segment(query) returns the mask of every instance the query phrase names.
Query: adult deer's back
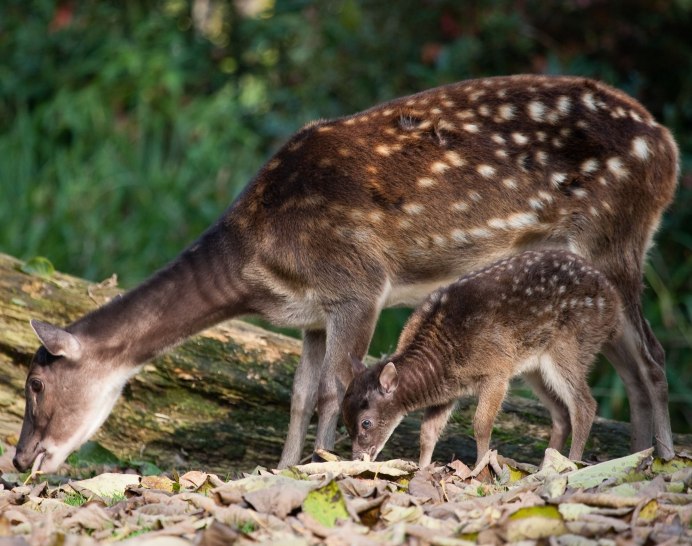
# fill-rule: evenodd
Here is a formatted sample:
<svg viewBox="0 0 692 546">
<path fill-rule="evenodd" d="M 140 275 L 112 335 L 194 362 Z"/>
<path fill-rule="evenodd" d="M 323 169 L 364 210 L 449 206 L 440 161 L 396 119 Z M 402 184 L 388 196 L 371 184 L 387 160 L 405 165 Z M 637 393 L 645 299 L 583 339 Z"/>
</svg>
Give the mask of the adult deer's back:
<svg viewBox="0 0 692 546">
<path fill-rule="evenodd" d="M 90 350 L 64 355 L 76 370 L 84 367 L 85 353 L 110 363 L 88 369 L 91 379 L 115 368 L 129 370 L 166 346 L 212 323 L 239 314 L 256 313 L 276 323 L 304 329 L 304 350 L 294 381 L 290 427 L 281 465 L 293 464 L 299 459 L 309 419 L 317 404 L 319 414 L 316 447 L 331 449 L 343 391 L 351 378 L 351 356 L 364 357 L 379 312 L 384 306 L 418 304 L 431 290 L 471 270 L 528 248 L 561 247 L 577 252 L 606 274 L 620 292 L 626 316 L 622 335 L 604 350 L 624 381 L 630 398 L 634 450 L 650 446 L 654 431 L 660 455 L 672 456 L 663 351 L 642 315 L 640 301 L 643 260 L 663 212 L 675 193 L 678 150 L 670 135 L 640 104 L 622 93 L 592 80 L 568 77 L 515 76 L 461 82 L 386 103 L 351 117 L 308 124 L 271 158 L 223 217 L 174 262 L 129 294 L 69 326 L 67 332 Z M 37 332 L 45 344 L 64 331 L 50 327 Z M 18 461 L 25 467 L 31 454 Z"/>
</svg>

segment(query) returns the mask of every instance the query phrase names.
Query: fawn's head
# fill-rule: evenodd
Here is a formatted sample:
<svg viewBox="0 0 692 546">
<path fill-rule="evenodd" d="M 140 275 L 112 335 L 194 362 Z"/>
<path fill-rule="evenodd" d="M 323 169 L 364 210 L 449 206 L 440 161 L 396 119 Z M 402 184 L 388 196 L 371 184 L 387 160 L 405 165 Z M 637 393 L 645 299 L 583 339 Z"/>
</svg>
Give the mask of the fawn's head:
<svg viewBox="0 0 692 546">
<path fill-rule="evenodd" d="M 87 341 L 65 330 L 40 321 L 32 321 L 31 325 L 42 344 L 33 357 L 25 385 L 26 406 L 22 428 L 13 463 L 18 470 L 23 471 L 31 467 L 33 471 L 54 472 L 71 452 L 80 447 L 107 418 L 125 383 L 132 373 L 110 365 L 101 358 L 96 358 L 92 355 Z"/>
<path fill-rule="evenodd" d="M 381 363 L 367 368 L 361 361 L 352 358 L 354 378 L 347 390 L 343 401 L 342 414 L 345 425 L 353 443 L 352 451 L 354 460 L 375 460 L 394 430 L 405 414 L 404 408 L 395 399 L 394 394 L 398 386 L 398 373 L 393 362 Z"/>
</svg>

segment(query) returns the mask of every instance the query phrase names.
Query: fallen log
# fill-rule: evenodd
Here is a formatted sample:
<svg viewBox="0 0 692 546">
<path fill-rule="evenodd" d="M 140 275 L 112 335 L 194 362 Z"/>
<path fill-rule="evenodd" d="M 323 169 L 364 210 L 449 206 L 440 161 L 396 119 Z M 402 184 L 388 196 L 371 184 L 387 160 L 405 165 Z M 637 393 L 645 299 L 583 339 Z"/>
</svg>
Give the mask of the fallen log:
<svg viewBox="0 0 692 546">
<path fill-rule="evenodd" d="M 149 363 L 130 381 L 114 411 L 94 439 L 124 460 L 151 460 L 163 469 L 199 469 L 224 475 L 260 465 L 272 467 L 278 462 L 288 424 L 292 376 L 300 354 L 300 341 L 237 320 L 233 320 L 203 332 Z M 29 318 L 36 318 L 64 326 L 121 292 L 112 280 L 97 284 L 57 272 L 39 275 L 13 257 L 0 254 L 0 442 L 9 445 L 16 443 L 24 410 L 23 384 L 31 357 L 38 342 L 29 326 Z M 550 427 L 547 413 L 536 401 L 509 396 L 494 428 L 492 446 L 505 456 L 526 462 L 539 463 L 546 445 Z M 454 455 L 469 463 L 476 459 L 471 426 L 474 404 L 463 400 L 458 411 L 435 450 L 435 460 L 448 462 Z M 623 423 L 598 418 L 585 453 L 585 459 L 602 460 L 628 454 L 629 426 Z M 405 420 L 390 440 L 381 459 L 401 458 L 417 460 L 420 415 L 414 414 Z M 350 445 L 342 429 L 336 452 L 348 457 Z M 676 446 L 692 450 L 692 435 L 675 435 Z M 304 455 L 310 456 L 314 431 L 314 422 L 310 429 Z"/>
</svg>

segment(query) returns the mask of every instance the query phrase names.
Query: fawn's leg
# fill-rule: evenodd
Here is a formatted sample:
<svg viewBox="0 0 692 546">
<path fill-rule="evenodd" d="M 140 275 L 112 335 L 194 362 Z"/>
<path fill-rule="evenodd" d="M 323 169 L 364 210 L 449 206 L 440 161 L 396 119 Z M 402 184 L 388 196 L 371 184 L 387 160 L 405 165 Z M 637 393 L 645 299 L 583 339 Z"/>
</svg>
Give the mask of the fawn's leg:
<svg viewBox="0 0 692 546">
<path fill-rule="evenodd" d="M 446 425 L 456 405 L 456 400 L 448 404 L 429 407 L 425 411 L 421 425 L 420 438 L 420 448 L 419 467 L 422 468 L 429 465 L 432 459 L 432 453 L 442 431 Z"/>
<path fill-rule="evenodd" d="M 572 441 L 568 457 L 572 460 L 581 460 L 586 443 L 596 414 L 597 404 L 592 395 L 585 377 L 574 386 L 574 400 L 569 404 L 572 427 Z"/>
<path fill-rule="evenodd" d="M 499 377 L 487 378 L 481 385 L 478 390 L 478 403 L 474 418 L 474 433 L 477 445 L 477 459 L 476 464 L 478 464 L 489 448 L 491 435 L 494 421 L 500 409 L 508 387 L 509 377 Z M 508 365 L 506 369 L 512 369 Z"/>
<path fill-rule="evenodd" d="M 531 387 L 533 391 L 550 412 L 552 425 L 549 443 L 549 447 L 559 451 L 563 449 L 566 441 L 571 431 L 571 426 L 569 410 L 562 400 L 547 386 L 540 372 L 536 371 L 523 374 L 525 380 Z"/>
<path fill-rule="evenodd" d="M 552 352 L 541 357 L 540 373 L 545 384 L 568 410 L 572 429 L 572 441 L 569 453 L 569 459 L 580 460 L 596 413 L 596 402 L 592 396 L 587 380 L 590 362 L 594 359 L 594 353 L 586 354 L 580 351 L 580 347 L 576 339 L 563 340 L 562 346 L 555 348 Z"/>
<path fill-rule="evenodd" d="M 291 401 L 291 412 L 288 432 L 282 453 L 278 468 L 285 468 L 299 463 L 303 448 L 308 426 L 316 405 L 319 384 L 320 370 L 325 357 L 326 339 L 326 332 L 322 330 L 309 330 L 304 332 L 301 356 L 293 381 Z"/>
</svg>

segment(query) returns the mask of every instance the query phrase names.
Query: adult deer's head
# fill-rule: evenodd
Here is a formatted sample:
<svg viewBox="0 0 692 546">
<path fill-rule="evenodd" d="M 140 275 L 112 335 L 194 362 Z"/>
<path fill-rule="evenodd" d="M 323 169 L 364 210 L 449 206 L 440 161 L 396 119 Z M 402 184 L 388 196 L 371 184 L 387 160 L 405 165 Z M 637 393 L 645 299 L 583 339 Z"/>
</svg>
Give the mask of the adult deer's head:
<svg viewBox="0 0 692 546">
<path fill-rule="evenodd" d="M 33 357 L 25 386 L 26 407 L 22 428 L 13 463 L 18 470 L 24 471 L 31 467 L 32 471 L 54 472 L 71 452 L 81 446 L 107 418 L 125 383 L 133 372 L 131 368 L 116 366 L 112 360 L 100 358 L 90 352 L 88 340 L 48 323 L 32 320 L 31 325 L 42 344 Z"/>
</svg>

